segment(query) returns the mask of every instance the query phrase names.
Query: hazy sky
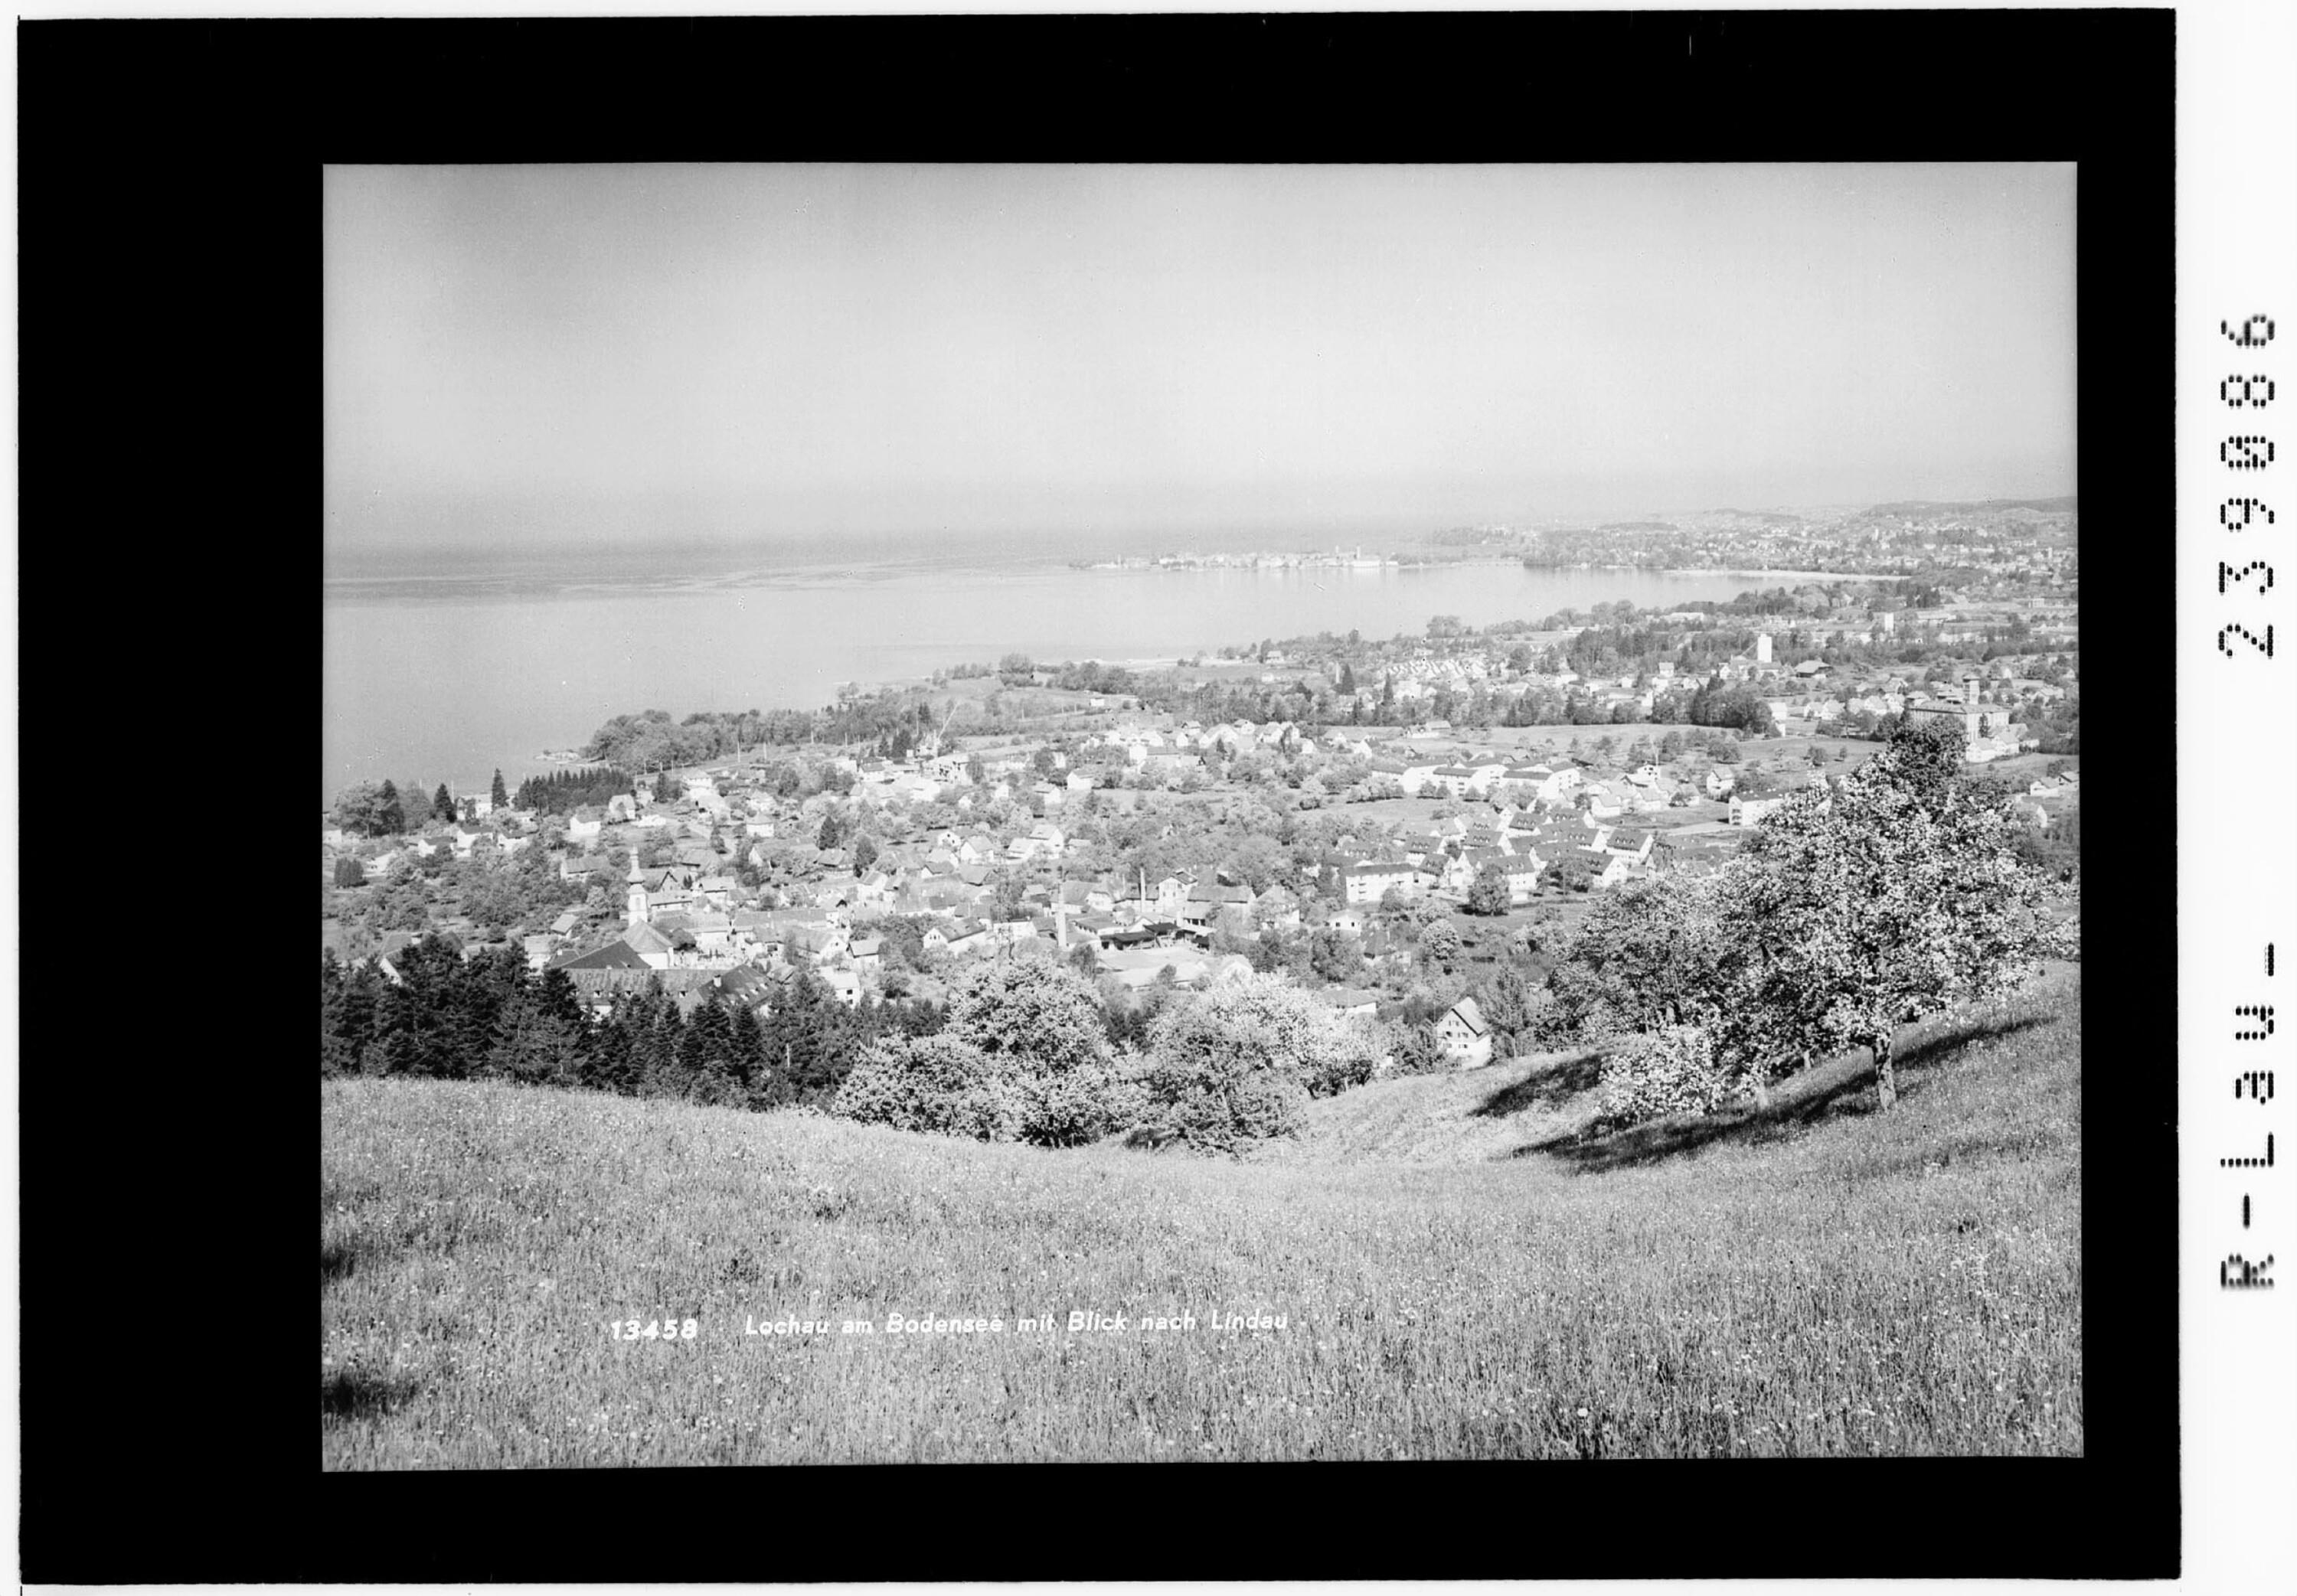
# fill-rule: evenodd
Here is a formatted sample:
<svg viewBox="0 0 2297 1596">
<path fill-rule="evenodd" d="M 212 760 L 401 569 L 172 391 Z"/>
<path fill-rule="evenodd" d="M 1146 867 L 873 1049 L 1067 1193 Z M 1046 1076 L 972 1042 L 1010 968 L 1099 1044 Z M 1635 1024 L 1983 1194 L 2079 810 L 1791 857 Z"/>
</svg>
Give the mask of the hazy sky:
<svg viewBox="0 0 2297 1596">
<path fill-rule="evenodd" d="M 2075 462 L 2074 169 L 2070 165 L 1686 167 L 597 167 L 332 169 L 324 182 L 325 543 L 330 556 L 409 547 L 964 529 L 1305 527 L 1325 518 L 1390 517 L 1399 534 L 1461 521 L 1876 499 L 2072 492 Z"/>
</svg>

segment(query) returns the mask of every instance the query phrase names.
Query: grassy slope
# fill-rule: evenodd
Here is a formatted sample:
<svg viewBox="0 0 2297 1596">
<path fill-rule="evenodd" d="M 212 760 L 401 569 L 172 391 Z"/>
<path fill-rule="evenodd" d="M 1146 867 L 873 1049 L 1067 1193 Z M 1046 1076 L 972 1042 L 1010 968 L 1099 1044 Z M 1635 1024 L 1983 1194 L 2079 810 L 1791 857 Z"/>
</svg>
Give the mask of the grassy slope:
<svg viewBox="0 0 2297 1596">
<path fill-rule="evenodd" d="M 1944 1024 L 1905 1062 L 1899 1111 L 1878 1118 L 1854 1058 L 1812 1072 L 1767 1111 L 1584 1140 L 1584 1066 L 1534 1063 L 1373 1087 L 1323 1105 L 1305 1147 L 1246 1165 L 1096 1148 L 1065 1153 L 954 1143 L 794 1115 L 758 1115 L 500 1086 L 358 1082 L 323 1084 L 323 1462 L 331 1468 L 926 1460 L 1665 1455 L 2081 1451 L 2078 975 L 2059 975 L 2032 997 Z M 1284 1312 L 1284 1331 L 1018 1335 L 1019 1313 Z M 875 1337 L 747 1337 L 745 1315 L 876 1319 Z M 885 1336 L 885 1314 L 1003 1314 L 997 1336 Z M 693 1342 L 613 1341 L 608 1320 L 696 1317 Z"/>
</svg>

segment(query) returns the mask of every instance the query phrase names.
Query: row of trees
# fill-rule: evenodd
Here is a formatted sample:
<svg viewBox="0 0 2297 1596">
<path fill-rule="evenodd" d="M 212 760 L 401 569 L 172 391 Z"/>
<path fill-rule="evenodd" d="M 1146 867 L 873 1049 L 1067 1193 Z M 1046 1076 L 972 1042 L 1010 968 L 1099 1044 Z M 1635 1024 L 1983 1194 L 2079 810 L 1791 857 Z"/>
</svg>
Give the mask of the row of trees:
<svg viewBox="0 0 2297 1596">
<path fill-rule="evenodd" d="M 1127 1014 L 1137 1044 L 1116 1045 L 1100 993 L 1083 976 L 1044 959 L 1011 959 L 976 968 L 957 984 L 946 1010 L 928 1003 L 842 1005 L 808 974 L 794 977 L 765 1014 L 712 998 L 682 1013 L 656 981 L 619 1000 L 606 1024 L 590 1023 L 564 972 L 531 973 L 514 953 L 464 958 L 450 940 L 434 935 L 393 957 L 394 983 L 368 963 L 346 967 L 329 951 L 322 958 L 322 1074 L 506 1080 L 759 1109 L 811 1104 L 861 1122 L 982 1139 L 1074 1146 L 1142 1123 L 1173 1128 L 1201 1149 L 1231 1151 L 1299 1129 L 1307 1100 L 1370 1080 L 1387 1040 L 1381 1029 L 1351 1021 L 1281 979 L 1239 973 L 1204 991 L 1165 993 Z"/>
<path fill-rule="evenodd" d="M 450 822 L 471 818 L 442 782 L 425 798 L 418 783 L 404 790 L 387 777 L 380 782 L 358 782 L 338 793 L 330 813 L 335 825 L 352 835 L 372 837 L 393 836 L 418 830 L 432 821 Z M 501 772 L 495 772 L 490 800 L 496 808 L 505 807 L 506 797 Z"/>
<path fill-rule="evenodd" d="M 835 1096 L 855 1055 L 880 1035 L 935 1029 L 943 1016 L 931 1003 L 844 1005 L 810 975 L 799 975 L 778 995 L 769 1016 L 712 998 L 684 1016 L 657 982 L 617 1000 L 611 1021 L 593 1024 L 564 972 L 531 973 L 519 955 L 506 951 L 465 959 L 449 939 L 433 935 L 392 957 L 396 983 L 368 963 L 346 967 L 328 950 L 322 959 L 322 1073 L 450 1079 L 498 1078 L 758 1108 L 826 1103 Z"/>
<path fill-rule="evenodd" d="M 602 806 L 614 797 L 635 793 L 633 779 L 621 769 L 602 766 L 585 769 L 560 771 L 523 779 L 517 789 L 515 808 L 549 815 L 564 815 L 587 806 Z"/>
<path fill-rule="evenodd" d="M 1898 726 L 1881 754 L 1826 788 L 1807 788 L 1765 818 L 1741 851 L 1713 876 L 1633 884 L 1608 895 L 1592 910 L 1565 959 L 1552 971 L 1537 1030 L 1551 1046 L 1642 1038 L 1617 1049 L 1606 1066 L 1610 1115 L 1628 1121 L 1683 1107 L 1710 1109 L 1735 1090 L 1763 1092 L 1772 1079 L 1827 1053 L 1861 1045 L 1873 1049 L 1878 1092 L 1886 1109 L 1895 1101 L 1894 1031 L 1947 1007 L 2012 990 L 2049 957 L 2074 951 L 2071 934 L 2054 926 L 2044 906 L 2044 876 L 2020 856 L 2021 825 L 1999 784 L 1962 778 L 1959 728 Z"/>
</svg>

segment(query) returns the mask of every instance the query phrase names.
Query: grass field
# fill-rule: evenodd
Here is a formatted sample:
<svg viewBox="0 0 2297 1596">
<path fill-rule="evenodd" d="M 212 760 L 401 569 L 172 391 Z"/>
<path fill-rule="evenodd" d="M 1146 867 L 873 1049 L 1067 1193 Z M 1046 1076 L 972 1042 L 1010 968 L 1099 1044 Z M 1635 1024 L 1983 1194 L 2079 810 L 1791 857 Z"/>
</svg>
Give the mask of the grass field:
<svg viewBox="0 0 2297 1596">
<path fill-rule="evenodd" d="M 336 1468 L 926 1460 L 2079 1453 L 2082 1437 L 2079 972 L 2059 971 L 2030 995 L 1902 1038 L 1899 1108 L 1879 1116 L 1858 1056 L 1829 1062 L 1780 1090 L 1768 1107 L 1588 1138 L 1595 1064 L 1573 1054 L 1371 1086 L 1322 1103 L 1304 1141 L 1244 1164 L 1098 1148 L 1063 1152 L 956 1143 L 796 1115 L 758 1115 L 497 1085 L 355 1081 L 322 1084 L 323 1466 Z M 887 1333 L 887 1315 L 1000 1318 L 994 1333 Z M 746 1335 L 745 1326 L 793 1318 L 828 1322 L 827 1335 Z M 1067 1330 L 1071 1310 L 1126 1317 L 1123 1330 Z M 646 1339 L 646 1324 L 693 1319 L 694 1338 Z M 1141 1314 L 1194 1315 L 1194 1329 L 1140 1329 Z M 1228 1315 L 1281 1315 L 1282 1329 L 1230 1329 Z"/>
</svg>

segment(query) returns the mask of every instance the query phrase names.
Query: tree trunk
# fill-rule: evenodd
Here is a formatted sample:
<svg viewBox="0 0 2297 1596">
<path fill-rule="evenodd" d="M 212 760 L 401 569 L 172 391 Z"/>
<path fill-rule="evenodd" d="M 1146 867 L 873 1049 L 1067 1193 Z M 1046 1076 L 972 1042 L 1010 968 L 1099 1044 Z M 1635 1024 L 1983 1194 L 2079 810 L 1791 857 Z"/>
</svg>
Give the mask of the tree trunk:
<svg viewBox="0 0 2297 1596">
<path fill-rule="evenodd" d="M 1881 1108 L 1887 1111 L 1893 1107 L 1897 1096 L 1891 1048 L 1891 1037 L 1886 1033 L 1876 1038 L 1873 1044 L 1875 1075 Z"/>
</svg>

